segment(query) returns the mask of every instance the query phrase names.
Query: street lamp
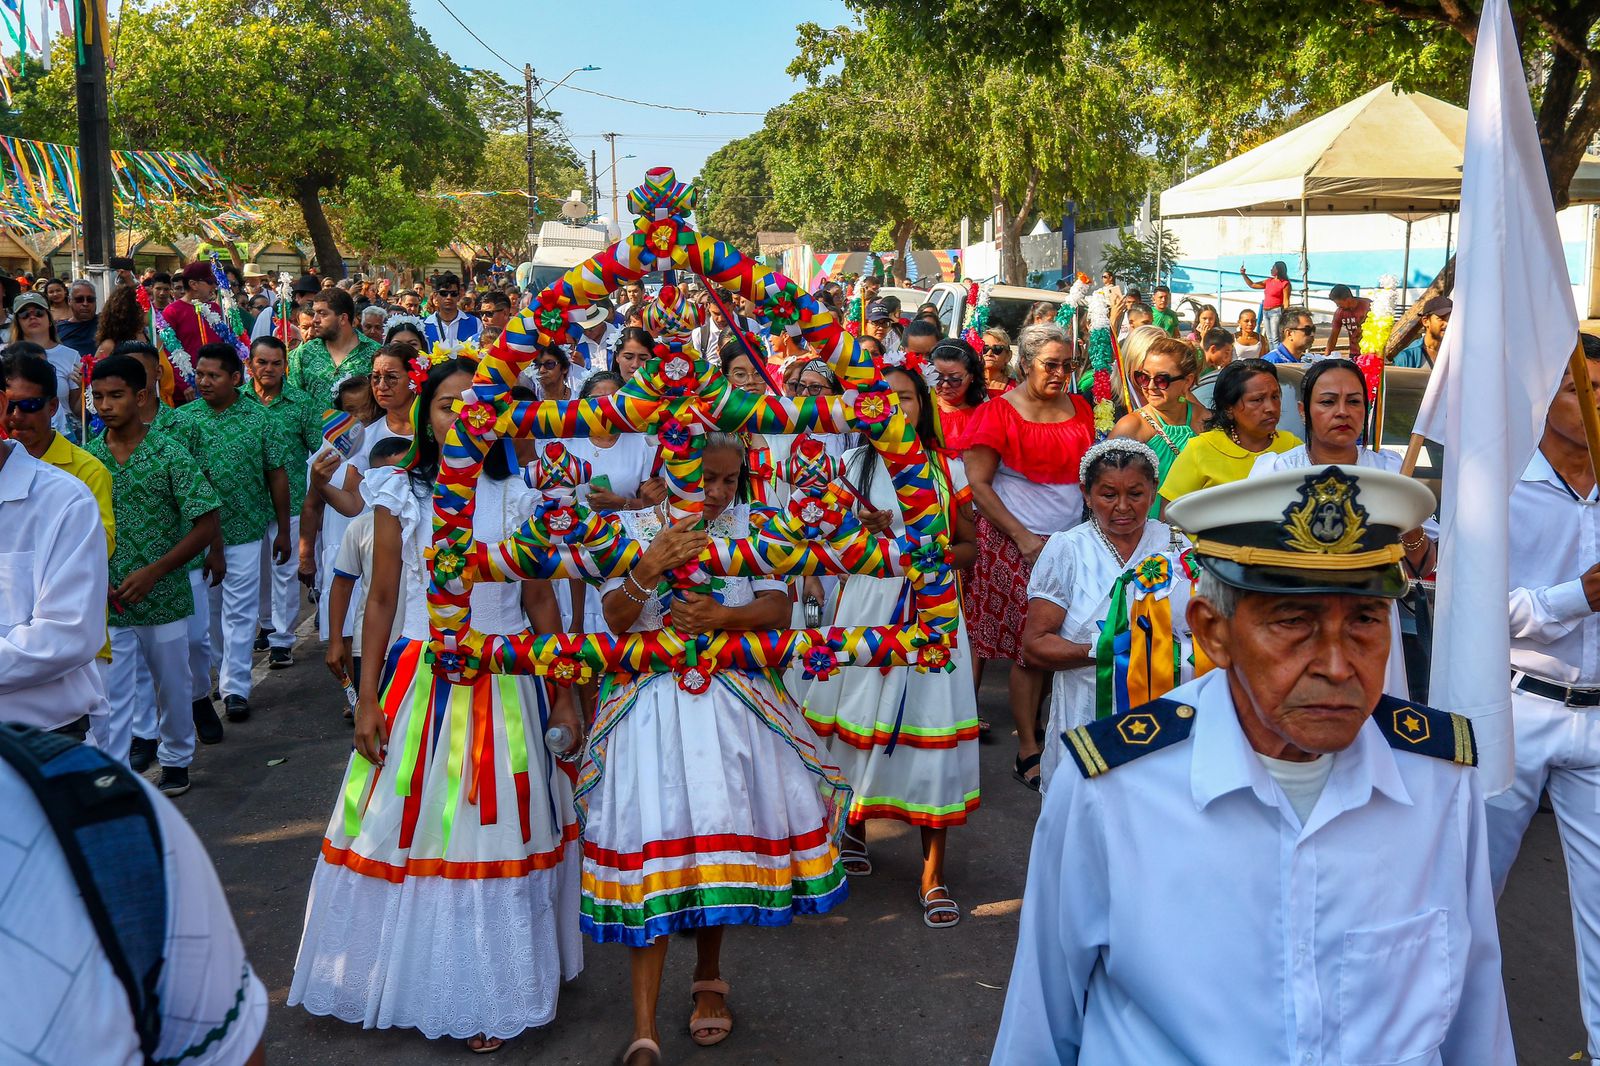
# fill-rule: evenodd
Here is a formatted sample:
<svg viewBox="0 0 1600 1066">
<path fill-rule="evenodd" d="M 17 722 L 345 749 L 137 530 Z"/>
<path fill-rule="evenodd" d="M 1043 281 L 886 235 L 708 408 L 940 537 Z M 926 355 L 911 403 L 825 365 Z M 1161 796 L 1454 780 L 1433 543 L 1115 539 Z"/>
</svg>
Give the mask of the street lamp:
<svg viewBox="0 0 1600 1066">
<path fill-rule="evenodd" d="M 535 77 L 531 64 L 525 64 L 525 90 L 526 134 L 525 152 L 527 176 L 528 214 L 527 222 L 528 244 L 530 258 L 536 238 L 537 222 L 537 199 L 535 185 L 534 146 L 534 100 L 533 96 Z M 600 70 L 599 66 L 587 65 L 571 70 L 541 95 L 540 102 L 547 98 L 549 94 L 577 73 Z"/>
</svg>

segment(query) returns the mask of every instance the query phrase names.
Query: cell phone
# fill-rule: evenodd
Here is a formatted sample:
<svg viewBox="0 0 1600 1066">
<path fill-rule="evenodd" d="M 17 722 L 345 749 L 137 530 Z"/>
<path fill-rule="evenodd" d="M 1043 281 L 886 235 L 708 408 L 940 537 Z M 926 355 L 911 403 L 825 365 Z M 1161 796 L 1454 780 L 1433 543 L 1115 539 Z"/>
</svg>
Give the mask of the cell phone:
<svg viewBox="0 0 1600 1066">
<path fill-rule="evenodd" d="M 610 477 L 606 474 L 600 474 L 593 477 L 590 483 L 592 490 L 601 490 L 609 493 L 613 491 Z"/>
</svg>

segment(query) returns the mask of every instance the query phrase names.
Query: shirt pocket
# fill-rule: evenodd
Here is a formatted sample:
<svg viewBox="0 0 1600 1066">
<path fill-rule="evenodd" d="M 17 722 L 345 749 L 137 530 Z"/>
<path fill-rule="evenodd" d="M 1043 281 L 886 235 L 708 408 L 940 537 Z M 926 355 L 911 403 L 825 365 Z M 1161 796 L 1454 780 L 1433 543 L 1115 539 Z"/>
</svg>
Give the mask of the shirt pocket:
<svg viewBox="0 0 1600 1066">
<path fill-rule="evenodd" d="M 1434 909 L 1387 926 L 1345 932 L 1338 979 L 1339 1042 L 1341 1061 L 1349 1066 L 1392 1066 L 1421 1059 L 1440 1047 L 1456 1008 L 1459 982 L 1453 977 L 1448 910 Z"/>
<path fill-rule="evenodd" d="M 0 552 L 0 628 L 7 629 L 23 624 L 31 618 L 35 599 L 34 578 L 34 551 Z"/>
</svg>

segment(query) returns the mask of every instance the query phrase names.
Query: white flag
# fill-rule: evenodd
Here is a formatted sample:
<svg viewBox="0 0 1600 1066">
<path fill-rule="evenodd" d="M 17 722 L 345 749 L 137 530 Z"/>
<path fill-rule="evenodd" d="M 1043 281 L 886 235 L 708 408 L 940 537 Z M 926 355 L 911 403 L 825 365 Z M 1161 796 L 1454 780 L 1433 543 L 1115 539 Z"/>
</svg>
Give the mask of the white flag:
<svg viewBox="0 0 1600 1066">
<path fill-rule="evenodd" d="M 1473 719 L 1485 791 L 1493 795 L 1511 786 L 1514 770 L 1510 691 L 1508 586 L 1509 496 L 1535 451 L 1545 417 L 1579 333 L 1570 282 L 1507 0 L 1486 0 L 1480 19 L 1469 98 L 1455 287 L 1451 320 L 1417 420 L 1416 431 L 1444 446 L 1440 553 L 1430 703 Z"/>
</svg>

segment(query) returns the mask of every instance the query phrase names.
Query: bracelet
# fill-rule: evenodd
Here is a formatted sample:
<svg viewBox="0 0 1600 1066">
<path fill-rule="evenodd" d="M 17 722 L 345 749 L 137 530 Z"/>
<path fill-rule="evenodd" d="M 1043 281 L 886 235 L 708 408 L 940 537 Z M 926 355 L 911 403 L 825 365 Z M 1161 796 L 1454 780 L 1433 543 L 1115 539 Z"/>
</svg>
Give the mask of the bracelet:
<svg viewBox="0 0 1600 1066">
<path fill-rule="evenodd" d="M 630 601 L 643 605 L 648 603 L 652 595 L 651 591 L 645 588 L 635 577 L 633 571 L 629 570 L 625 575 L 623 587 L 624 593 Z M 627 589 L 630 584 L 639 591 L 641 598 L 637 598 Z"/>
<path fill-rule="evenodd" d="M 648 597 L 642 599 L 635 597 L 628 587 L 628 583 L 626 581 L 620 586 L 620 590 L 629 601 L 641 607 L 648 603 Z"/>
<path fill-rule="evenodd" d="M 1424 546 L 1427 542 L 1427 537 L 1425 533 L 1420 533 L 1415 542 L 1409 542 L 1403 536 L 1400 542 L 1403 549 L 1408 553 L 1416 551 Z"/>
</svg>

